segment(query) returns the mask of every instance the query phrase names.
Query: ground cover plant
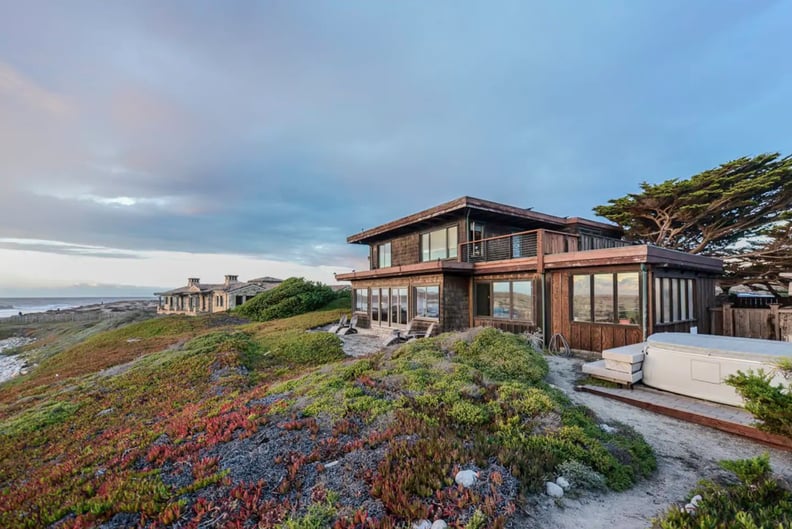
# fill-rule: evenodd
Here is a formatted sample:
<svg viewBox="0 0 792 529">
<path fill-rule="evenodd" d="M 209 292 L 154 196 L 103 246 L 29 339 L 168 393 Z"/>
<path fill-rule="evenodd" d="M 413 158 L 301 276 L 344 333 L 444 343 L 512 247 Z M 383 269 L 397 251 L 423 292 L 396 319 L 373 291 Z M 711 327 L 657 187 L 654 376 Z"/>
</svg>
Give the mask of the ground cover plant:
<svg viewBox="0 0 792 529">
<path fill-rule="evenodd" d="M 339 319 L 338 309 L 265 322 L 215 326 L 195 321 L 202 328 L 178 347 L 147 354 L 119 369 L 72 376 L 69 386 L 57 385 L 26 406 L 16 402 L 0 417 L 0 527 L 181 527 L 388 528 L 440 517 L 453 527 L 504 527 L 512 512 L 562 468 L 578 478 L 581 485 L 622 490 L 654 469 L 654 456 L 642 439 L 624 425 L 604 431 L 588 410 L 572 405 L 562 393 L 543 383 L 548 364 L 520 337 L 491 329 L 415 341 L 398 349 L 359 359 L 345 358 L 336 336 L 305 330 Z M 479 476 L 472 488 L 457 487 L 453 477 L 459 469 L 473 469 Z M 93 343 L 100 344 L 111 338 L 98 336 Z M 180 323 L 164 323 L 168 329 L 179 328 Z"/>
<path fill-rule="evenodd" d="M 750 370 L 746 372 L 741 371 L 726 378 L 725 382 L 734 387 L 744 400 L 746 409 L 758 420 L 758 427 L 769 432 L 792 438 L 792 383 L 774 385 L 771 383 L 774 373 L 761 370 L 755 371 Z M 792 361 L 786 360 L 780 360 L 775 369 L 782 373 L 787 381 L 792 377 Z"/>
<path fill-rule="evenodd" d="M 329 287 L 317 282 L 308 281 L 302 278 L 289 278 L 284 281 L 274 288 L 259 294 L 233 311 L 235 313 L 247 318 L 257 321 L 267 321 L 279 318 L 285 318 L 309 312 L 325 306 L 337 297 L 336 293 Z"/>
<path fill-rule="evenodd" d="M 684 507 L 673 507 L 662 517 L 654 521 L 653 529 L 786 529 L 792 527 L 792 492 L 788 484 L 773 477 L 768 454 L 751 459 L 732 461 L 722 461 L 721 466 L 737 477 L 718 481 L 704 480 L 691 492 L 690 497 L 695 499 Z"/>
</svg>

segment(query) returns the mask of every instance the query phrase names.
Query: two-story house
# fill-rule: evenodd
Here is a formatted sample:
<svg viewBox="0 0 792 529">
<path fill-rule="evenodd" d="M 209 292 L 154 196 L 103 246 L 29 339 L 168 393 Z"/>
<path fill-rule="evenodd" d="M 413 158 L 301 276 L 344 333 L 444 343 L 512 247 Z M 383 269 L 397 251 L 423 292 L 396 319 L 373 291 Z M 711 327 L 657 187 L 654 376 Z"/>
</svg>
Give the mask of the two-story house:
<svg viewBox="0 0 792 529">
<path fill-rule="evenodd" d="M 722 272 L 722 262 L 717 259 L 623 241 L 618 226 L 576 217 L 564 218 L 471 197 L 463 197 L 349 236 L 348 243 L 369 245 L 370 269 L 337 275 L 337 279 L 352 282 L 354 311 L 361 326 L 404 328 L 413 317 L 432 320 L 441 331 L 457 330 L 475 326 L 492 326 L 515 332 L 545 329 L 547 338 L 558 332 L 565 337 L 572 348 L 595 351 L 642 341 L 654 332 L 699 330 L 700 334 L 710 332 L 708 308 L 715 305 L 715 280 Z"/>
</svg>

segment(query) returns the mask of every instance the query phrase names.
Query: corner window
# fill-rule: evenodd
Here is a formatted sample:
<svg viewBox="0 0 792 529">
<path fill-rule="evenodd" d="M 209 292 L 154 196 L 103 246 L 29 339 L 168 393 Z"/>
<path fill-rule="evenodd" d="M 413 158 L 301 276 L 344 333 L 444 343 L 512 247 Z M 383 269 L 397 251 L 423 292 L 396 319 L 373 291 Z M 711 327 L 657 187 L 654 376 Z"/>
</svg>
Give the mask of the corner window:
<svg viewBox="0 0 792 529">
<path fill-rule="evenodd" d="M 475 286 L 475 304 L 476 316 L 526 321 L 534 321 L 534 303 L 532 290 L 533 284 L 529 279 L 524 281 L 510 281 L 478 282 Z"/>
<path fill-rule="evenodd" d="M 457 258 L 458 230 L 457 226 L 452 226 L 443 229 L 421 234 L 420 238 L 421 248 L 421 260 L 425 262 L 441 259 Z"/>
<path fill-rule="evenodd" d="M 640 307 L 639 297 L 640 285 L 639 272 L 627 272 L 625 273 L 588 274 L 572 275 L 572 320 L 578 322 L 613 323 L 628 325 L 639 325 Z"/>
<path fill-rule="evenodd" d="M 391 266 L 391 243 L 389 242 L 384 244 L 378 245 L 378 268 L 386 268 Z"/>
<path fill-rule="evenodd" d="M 655 323 L 660 324 L 692 320 L 696 319 L 694 308 L 694 280 L 683 278 L 654 278 L 654 291 Z"/>
<path fill-rule="evenodd" d="M 439 318 L 439 286 L 422 286 L 420 287 L 415 287 L 416 311 L 415 315 L 419 317 Z"/>
<path fill-rule="evenodd" d="M 355 301 L 354 310 L 358 312 L 368 312 L 368 289 L 355 289 Z"/>
</svg>

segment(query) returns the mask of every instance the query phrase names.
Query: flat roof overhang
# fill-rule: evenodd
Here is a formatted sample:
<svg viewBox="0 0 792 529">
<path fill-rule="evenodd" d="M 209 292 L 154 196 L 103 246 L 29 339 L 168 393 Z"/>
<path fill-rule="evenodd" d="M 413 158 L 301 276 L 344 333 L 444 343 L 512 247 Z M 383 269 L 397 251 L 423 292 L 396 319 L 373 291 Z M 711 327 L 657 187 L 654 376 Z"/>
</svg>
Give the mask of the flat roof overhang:
<svg viewBox="0 0 792 529">
<path fill-rule="evenodd" d="M 632 264 L 647 264 L 682 268 L 715 274 L 723 274 L 723 263 L 721 259 L 687 253 L 679 251 L 648 245 L 635 245 L 623 247 L 544 255 L 544 268 L 549 269 L 555 269 Z"/>
<path fill-rule="evenodd" d="M 474 264 L 455 261 L 432 261 L 408 265 L 390 267 L 372 270 L 358 271 L 341 274 L 336 274 L 336 279 L 342 281 L 348 281 L 394 277 L 399 277 L 437 273 L 471 273 L 474 268 Z"/>
</svg>

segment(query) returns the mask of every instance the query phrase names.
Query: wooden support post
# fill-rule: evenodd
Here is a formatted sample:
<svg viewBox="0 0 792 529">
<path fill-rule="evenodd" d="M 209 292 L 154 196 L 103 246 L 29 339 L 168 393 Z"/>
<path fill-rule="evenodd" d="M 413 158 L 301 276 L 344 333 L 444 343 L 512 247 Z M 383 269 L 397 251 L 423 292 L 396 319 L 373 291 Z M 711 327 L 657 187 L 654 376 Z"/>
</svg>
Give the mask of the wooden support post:
<svg viewBox="0 0 792 529">
<path fill-rule="evenodd" d="M 723 336 L 734 336 L 734 319 L 732 307 L 732 303 L 725 303 L 722 305 L 723 313 Z"/>
<path fill-rule="evenodd" d="M 544 256 L 545 252 L 544 243 L 544 239 L 543 235 L 545 230 L 538 230 L 537 237 L 537 273 L 542 274 L 544 271 Z"/>
<path fill-rule="evenodd" d="M 770 314 L 768 317 L 768 322 L 772 338 L 770 339 L 779 340 L 779 342 L 782 338 L 781 333 L 781 328 L 779 316 L 780 303 L 773 303 L 769 305 L 770 310 Z"/>
</svg>

